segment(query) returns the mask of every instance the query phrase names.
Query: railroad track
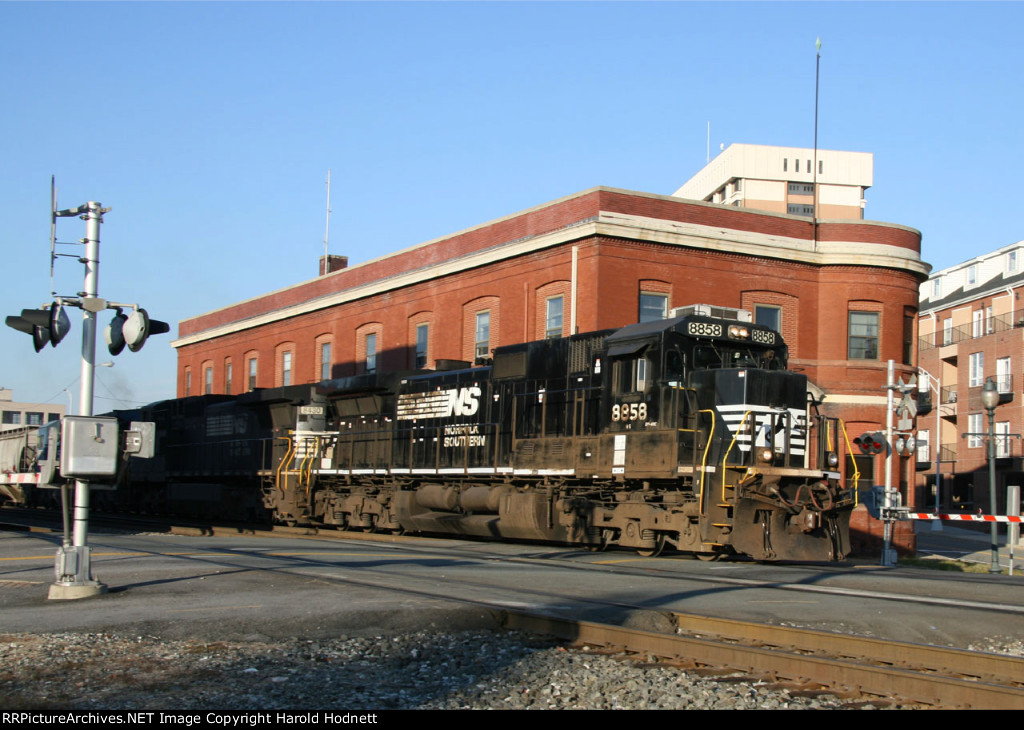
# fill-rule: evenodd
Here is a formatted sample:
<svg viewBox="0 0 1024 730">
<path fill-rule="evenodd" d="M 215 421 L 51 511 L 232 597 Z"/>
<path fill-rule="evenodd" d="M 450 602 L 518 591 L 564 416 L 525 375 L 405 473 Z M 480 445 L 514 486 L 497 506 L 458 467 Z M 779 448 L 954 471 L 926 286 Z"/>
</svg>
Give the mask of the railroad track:
<svg viewBox="0 0 1024 730">
<path fill-rule="evenodd" d="M 659 611 L 659 632 L 598 623 L 577 621 L 558 616 L 508 610 L 499 600 L 464 601 L 500 612 L 507 627 L 554 636 L 580 646 L 599 647 L 604 651 L 616 651 L 642 661 L 665 661 L 681 667 L 725 675 L 734 671 L 772 683 L 783 683 L 812 692 L 827 692 L 845 697 L 868 696 L 941 707 L 1001 709 L 1024 709 L 1024 659 L 1015 657 L 842 634 Z M 396 587 L 367 576 L 331 580 L 453 599 L 450 590 L 444 592 Z M 189 534 L 241 534 L 238 526 L 185 525 L 174 531 Z M 167 520 L 133 519 L 130 524 L 136 529 L 166 525 Z M 312 532 L 305 528 L 276 529 L 270 534 L 294 536 Z M 382 542 L 399 542 L 398 536 L 361 535 Z M 17 521 L 38 523 L 39 511 L 29 512 Z M 535 558 L 504 556 L 508 560 L 531 561 Z M 541 593 L 520 587 L 520 596 Z M 121 519 L 110 522 L 125 529 L 129 525 Z M 706 580 L 737 582 L 717 575 Z M 337 533 L 337 537 L 350 538 L 359 534 Z M 482 555 L 480 559 L 493 559 L 498 556 Z M 4 520 L 13 513 L 4 510 Z M 689 574 L 687 580 L 701 580 Z M 487 586 L 480 584 L 478 594 Z"/>
<path fill-rule="evenodd" d="M 631 655 L 645 661 L 666 661 L 683 668 L 708 670 L 717 675 L 734 671 L 768 682 L 793 684 L 813 692 L 826 692 L 845 697 L 868 696 L 945 708 L 972 709 L 1024 709 L 1024 659 L 941 647 L 910 644 L 808 630 L 680 614 L 670 614 L 677 627 L 674 635 L 526 613 L 506 612 L 506 627 L 561 638 L 578 647 L 598 647 Z"/>
</svg>

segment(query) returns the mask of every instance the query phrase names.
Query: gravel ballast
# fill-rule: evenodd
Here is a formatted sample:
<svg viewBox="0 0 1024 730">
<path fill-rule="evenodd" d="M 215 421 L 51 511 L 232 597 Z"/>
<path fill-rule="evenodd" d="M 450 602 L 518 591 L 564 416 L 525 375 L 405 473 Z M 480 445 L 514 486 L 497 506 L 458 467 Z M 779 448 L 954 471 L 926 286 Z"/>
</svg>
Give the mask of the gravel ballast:
<svg viewBox="0 0 1024 730">
<path fill-rule="evenodd" d="M 128 637 L 105 634 L 0 634 L 0 697 L 8 710 L 243 710 L 534 709 L 811 709 L 879 706 L 863 701 L 852 703 L 831 695 L 803 696 L 747 680 L 709 680 L 666 665 L 646 665 L 573 649 L 520 634 L 487 631 L 449 632 L 433 631 L 390 636 L 263 642 L 166 640 L 149 636 Z"/>
</svg>

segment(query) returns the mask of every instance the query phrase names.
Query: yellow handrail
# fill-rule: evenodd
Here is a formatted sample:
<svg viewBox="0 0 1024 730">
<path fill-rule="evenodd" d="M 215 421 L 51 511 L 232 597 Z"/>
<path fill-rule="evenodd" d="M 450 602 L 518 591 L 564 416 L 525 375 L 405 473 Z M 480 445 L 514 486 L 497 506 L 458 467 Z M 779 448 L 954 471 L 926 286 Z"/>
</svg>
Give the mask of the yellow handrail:
<svg viewBox="0 0 1024 730">
<path fill-rule="evenodd" d="M 752 412 L 748 410 L 742 418 L 733 436 L 733 438 L 723 458 L 722 467 L 722 501 L 725 502 L 726 498 L 725 490 L 726 488 L 726 465 L 729 454 L 737 439 L 742 430 L 744 424 L 747 418 Z M 754 449 L 754 430 L 752 427 L 751 432 L 751 448 Z"/>
<path fill-rule="evenodd" d="M 708 453 L 713 439 L 716 428 L 716 423 L 715 414 L 713 409 L 706 409 L 698 411 L 698 413 L 710 413 L 712 423 L 711 430 L 708 436 L 701 464 L 701 474 L 699 500 L 699 509 L 700 513 L 704 513 L 704 483 Z"/>
<path fill-rule="evenodd" d="M 284 469 L 287 463 L 289 462 L 294 450 L 294 441 L 291 436 L 291 431 L 288 436 L 279 436 L 280 439 L 288 440 L 289 444 L 288 450 L 279 464 L 275 474 L 275 485 L 281 493 L 283 495 L 285 491 L 281 484 L 281 473 Z"/>
<path fill-rule="evenodd" d="M 855 505 L 859 504 L 859 481 L 860 473 L 853 455 L 853 451 L 851 446 L 845 426 L 845 422 L 842 419 L 838 419 L 842 429 L 847 448 L 848 455 L 853 466 L 853 482 Z"/>
<path fill-rule="evenodd" d="M 311 488 L 312 481 L 311 477 L 313 464 L 319 452 L 319 448 L 320 436 L 313 437 L 313 448 L 311 451 L 307 450 L 307 454 L 299 470 L 300 474 L 300 486 L 305 483 L 307 499 Z M 307 437 L 304 441 L 307 445 L 310 439 Z"/>
</svg>

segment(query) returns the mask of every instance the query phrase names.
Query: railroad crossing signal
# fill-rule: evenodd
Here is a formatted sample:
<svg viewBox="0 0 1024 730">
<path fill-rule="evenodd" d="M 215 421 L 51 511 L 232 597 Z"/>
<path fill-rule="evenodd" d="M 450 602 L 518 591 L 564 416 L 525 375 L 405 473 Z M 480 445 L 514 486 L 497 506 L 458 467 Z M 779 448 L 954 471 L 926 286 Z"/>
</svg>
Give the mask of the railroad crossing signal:
<svg viewBox="0 0 1024 730">
<path fill-rule="evenodd" d="M 911 435 L 897 437 L 894 446 L 894 452 L 901 456 L 910 456 L 916 454 L 917 444 L 917 440 Z"/>
<path fill-rule="evenodd" d="M 145 309 L 139 308 L 130 315 L 126 316 L 119 308 L 117 313 L 105 331 L 105 336 L 109 352 L 113 355 L 118 355 L 126 345 L 131 352 L 138 352 L 150 335 L 168 333 L 170 328 L 168 324 L 159 320 L 151 319 Z"/>
<path fill-rule="evenodd" d="M 863 454 L 872 455 L 876 455 L 882 453 L 886 450 L 887 443 L 882 432 L 867 432 L 854 439 L 854 443 L 860 448 Z"/>
<path fill-rule="evenodd" d="M 14 329 L 31 335 L 36 352 L 40 352 L 48 343 L 55 347 L 65 336 L 70 328 L 70 320 L 62 304 L 55 302 L 50 305 L 37 309 L 23 309 L 20 317 L 14 315 L 6 317 L 6 324 Z"/>
<path fill-rule="evenodd" d="M 896 388 L 902 395 L 900 402 L 895 406 L 894 411 L 900 419 L 899 428 L 906 430 L 911 430 L 913 419 L 917 416 L 918 408 L 916 396 L 918 391 L 917 376 L 913 374 L 909 379 L 908 383 L 904 383 L 902 376 L 897 382 Z"/>
</svg>

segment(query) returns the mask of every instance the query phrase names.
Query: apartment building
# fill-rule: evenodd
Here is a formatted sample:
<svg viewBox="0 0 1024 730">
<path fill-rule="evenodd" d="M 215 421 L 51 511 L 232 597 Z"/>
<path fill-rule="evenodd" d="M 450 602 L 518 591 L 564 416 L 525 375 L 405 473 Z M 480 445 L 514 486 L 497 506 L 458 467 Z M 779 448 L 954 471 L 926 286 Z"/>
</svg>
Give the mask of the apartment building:
<svg viewBox="0 0 1024 730">
<path fill-rule="evenodd" d="M 918 487 L 920 499 L 931 507 L 937 503 L 942 511 L 965 511 L 1004 514 L 1007 485 L 1024 485 L 1024 452 L 1019 434 L 1024 433 L 1024 302 L 1024 240 L 934 273 L 921 286 L 919 321 L 919 362 L 922 372 L 918 426 Z M 989 505 L 988 448 L 989 416 L 981 401 L 981 391 L 987 380 L 991 378 L 1000 396 L 994 412 L 993 431 L 995 435 L 998 505 Z M 936 481 L 941 486 L 936 496 Z"/>
</svg>

